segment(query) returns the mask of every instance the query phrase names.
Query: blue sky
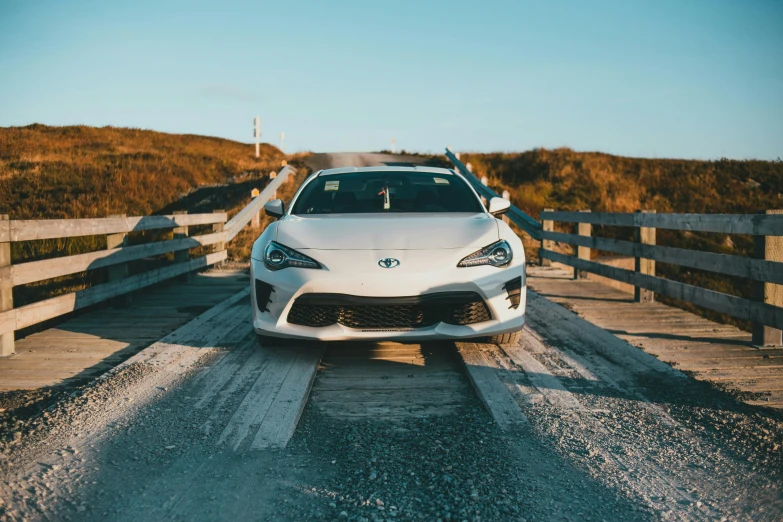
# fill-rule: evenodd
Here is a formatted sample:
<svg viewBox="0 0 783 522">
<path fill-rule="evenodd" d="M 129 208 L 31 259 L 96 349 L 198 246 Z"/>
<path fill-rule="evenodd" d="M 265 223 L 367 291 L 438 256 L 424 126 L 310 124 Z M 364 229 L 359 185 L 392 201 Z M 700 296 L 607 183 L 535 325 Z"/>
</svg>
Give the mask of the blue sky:
<svg viewBox="0 0 783 522">
<path fill-rule="evenodd" d="M 278 132 L 286 132 L 286 150 L 343 151 L 383 149 L 394 136 L 400 149 L 440 152 L 447 144 L 458 150 L 510 151 L 562 146 L 634 156 L 702 158 L 783 158 L 783 2 L 774 0 L 474 1 L 317 1 L 193 2 L 156 0 L 46 1 L 0 0 L 0 127 L 30 123 L 108 125 L 146 128 L 169 132 L 212 135 L 252 142 L 252 116 L 261 115 L 265 140 L 276 144 Z"/>
</svg>

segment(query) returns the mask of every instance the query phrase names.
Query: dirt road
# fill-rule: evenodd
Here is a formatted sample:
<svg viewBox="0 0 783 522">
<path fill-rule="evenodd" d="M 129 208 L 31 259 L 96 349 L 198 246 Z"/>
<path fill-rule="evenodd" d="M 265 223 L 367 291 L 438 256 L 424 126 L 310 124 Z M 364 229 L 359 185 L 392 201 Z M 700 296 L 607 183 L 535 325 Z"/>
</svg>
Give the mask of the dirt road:
<svg viewBox="0 0 783 522">
<path fill-rule="evenodd" d="M 425 156 L 377 153 L 320 153 L 312 155 L 308 160 L 308 163 L 314 171 L 333 168 L 344 167 L 393 166 L 427 165 L 432 164 L 432 159 Z"/>
</svg>

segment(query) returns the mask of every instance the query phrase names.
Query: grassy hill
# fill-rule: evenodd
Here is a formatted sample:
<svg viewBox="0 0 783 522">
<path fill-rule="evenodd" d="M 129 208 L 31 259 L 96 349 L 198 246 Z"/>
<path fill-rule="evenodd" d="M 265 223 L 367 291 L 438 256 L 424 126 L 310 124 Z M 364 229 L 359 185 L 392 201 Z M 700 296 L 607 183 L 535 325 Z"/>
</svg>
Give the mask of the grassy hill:
<svg viewBox="0 0 783 522">
<path fill-rule="evenodd" d="M 631 212 L 639 209 L 663 212 L 726 213 L 754 213 L 765 210 L 783 208 L 783 165 L 782 161 L 734 160 L 701 161 L 696 160 L 631 158 L 593 152 L 578 152 L 563 148 L 554 150 L 536 149 L 521 153 L 461 154 L 462 162 L 471 162 L 473 171 L 478 176 L 488 176 L 490 185 L 498 192 L 509 190 L 513 203 L 535 218 L 544 209 Z M 658 244 L 729 254 L 751 256 L 753 247 L 752 236 L 658 230 Z M 658 263 L 658 273 L 664 277 L 744 297 L 752 296 L 752 284 L 746 280 Z M 630 239 L 633 231 L 616 227 L 594 227 L 594 235 Z M 670 302 L 712 318 L 734 323 L 746 329 L 750 326 L 712 312 L 696 310 L 691 304 Z M 537 258 L 537 243 L 527 242 L 529 257 Z M 560 230 L 569 231 L 572 225 L 562 224 Z"/>
<path fill-rule="evenodd" d="M 256 159 L 253 146 L 225 139 L 192 135 L 177 135 L 145 130 L 107 127 L 99 128 L 83 126 L 53 127 L 36 124 L 24 127 L 0 128 L 0 214 L 9 214 L 11 219 L 104 217 L 114 214 L 139 215 L 165 214 L 177 210 L 187 210 L 192 213 L 223 209 L 233 215 L 249 202 L 251 189 L 265 187 L 270 172 L 280 170 L 282 159 L 287 159 L 298 167 L 300 180 L 307 172 L 307 167 L 297 158 L 288 157 L 272 145 L 262 144 L 260 157 Z M 12 243 L 12 261 L 16 263 L 63 255 L 70 255 L 107 248 L 105 236 L 95 236 Z M 14 288 L 14 303 L 20 305 L 101 282 L 101 270 Z M 247 261 L 252 243 L 260 231 L 245 229 L 229 245 L 229 259 Z M 170 230 L 129 233 L 130 244 L 171 238 Z M 168 255 L 137 264 L 137 270 L 172 257 Z M 278 192 L 281 197 L 291 197 L 295 179 Z M 199 227 L 192 227 L 191 233 L 200 233 Z"/>
<path fill-rule="evenodd" d="M 260 158 L 255 158 L 252 146 L 224 139 L 201 136 L 168 134 L 145 130 L 107 127 L 97 128 L 84 126 L 52 127 L 36 124 L 24 127 L 0 128 L 0 214 L 10 214 L 11 219 L 104 217 L 112 214 L 149 215 L 177 200 L 188 192 L 200 186 L 226 183 L 238 176 L 267 173 L 278 168 L 285 156 L 273 146 L 263 144 Z"/>
<path fill-rule="evenodd" d="M 594 152 L 578 152 L 564 148 L 555 150 L 537 149 L 520 153 L 462 154 L 463 161 L 471 162 L 477 173 L 487 176 L 511 190 L 517 205 L 536 216 L 541 209 L 551 207 L 563 210 L 591 209 L 595 211 L 630 212 L 639 209 L 654 209 L 660 212 L 745 213 L 783 206 L 783 161 L 735 160 L 700 161 L 696 160 L 630 158 Z"/>
</svg>

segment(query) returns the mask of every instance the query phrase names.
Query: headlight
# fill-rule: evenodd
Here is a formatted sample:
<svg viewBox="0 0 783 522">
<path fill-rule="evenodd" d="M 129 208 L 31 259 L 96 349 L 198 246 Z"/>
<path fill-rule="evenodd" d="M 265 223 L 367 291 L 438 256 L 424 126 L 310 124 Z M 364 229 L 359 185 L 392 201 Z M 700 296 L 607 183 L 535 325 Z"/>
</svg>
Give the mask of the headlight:
<svg viewBox="0 0 783 522">
<path fill-rule="evenodd" d="M 505 240 L 501 240 L 479 250 L 464 258 L 458 263 L 457 267 L 467 267 L 483 265 L 489 265 L 499 267 L 509 264 L 513 258 L 513 253 L 509 244 Z"/>
<path fill-rule="evenodd" d="M 318 262 L 303 254 L 271 240 L 264 250 L 263 260 L 266 267 L 271 270 L 277 270 L 289 267 L 320 269 L 322 267 Z"/>
</svg>

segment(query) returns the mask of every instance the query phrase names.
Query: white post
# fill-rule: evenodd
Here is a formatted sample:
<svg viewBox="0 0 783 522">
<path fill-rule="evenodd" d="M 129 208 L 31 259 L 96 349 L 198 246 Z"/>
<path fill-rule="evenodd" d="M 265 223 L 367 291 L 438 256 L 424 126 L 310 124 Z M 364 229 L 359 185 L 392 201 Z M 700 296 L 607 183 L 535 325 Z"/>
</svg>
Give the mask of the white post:
<svg viewBox="0 0 783 522">
<path fill-rule="evenodd" d="M 390 141 L 391 145 L 391 153 L 394 154 L 396 153 L 396 138 L 392 137 Z"/>
<path fill-rule="evenodd" d="M 261 119 L 257 115 L 254 119 L 254 127 L 255 149 L 255 154 L 257 158 L 260 157 L 260 148 L 261 126 Z"/>
<path fill-rule="evenodd" d="M 270 181 L 277 177 L 277 173 L 273 171 L 271 171 L 269 177 L 270 177 Z M 277 199 L 277 192 L 275 191 L 272 197 L 272 199 Z"/>
<path fill-rule="evenodd" d="M 504 190 L 502 193 L 502 198 L 507 200 L 510 201 L 510 194 L 508 190 Z M 507 224 L 509 224 L 509 219 L 508 217 L 505 213 L 502 217 L 502 220 Z"/>
<path fill-rule="evenodd" d="M 481 181 L 481 182 L 484 186 L 488 186 L 488 177 L 486 176 L 482 176 Z"/>
<path fill-rule="evenodd" d="M 470 172 L 472 173 L 472 164 L 469 162 L 465 164 L 466 169 Z"/>
<path fill-rule="evenodd" d="M 284 144 L 285 134 L 284 132 L 280 132 L 279 135 L 279 141 L 280 145 L 279 148 L 281 152 L 282 152 L 284 148 Z"/>
</svg>

